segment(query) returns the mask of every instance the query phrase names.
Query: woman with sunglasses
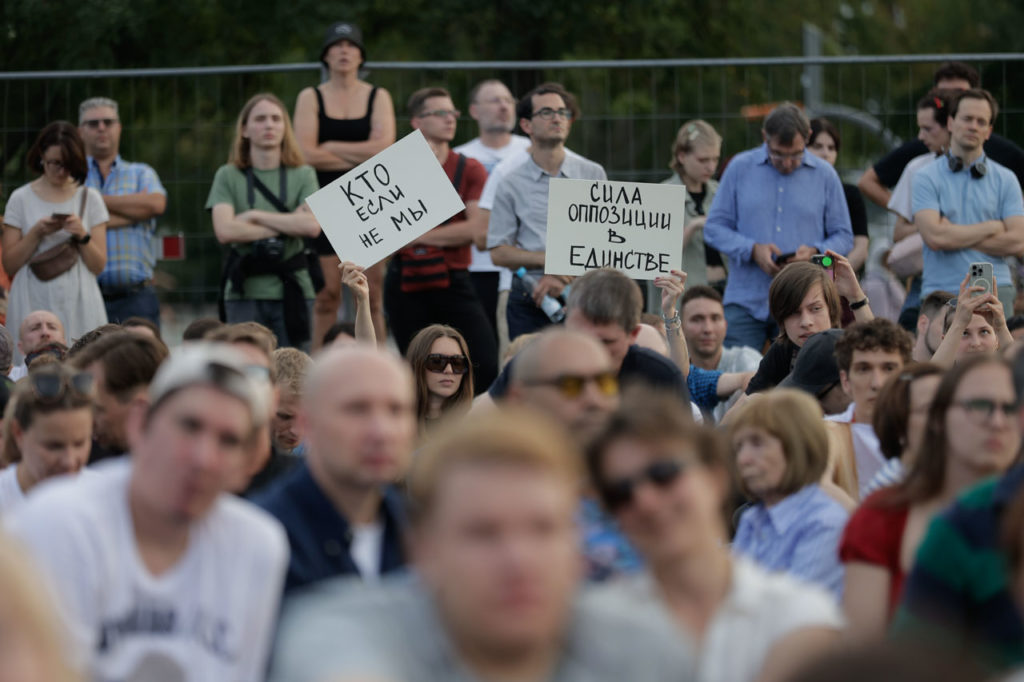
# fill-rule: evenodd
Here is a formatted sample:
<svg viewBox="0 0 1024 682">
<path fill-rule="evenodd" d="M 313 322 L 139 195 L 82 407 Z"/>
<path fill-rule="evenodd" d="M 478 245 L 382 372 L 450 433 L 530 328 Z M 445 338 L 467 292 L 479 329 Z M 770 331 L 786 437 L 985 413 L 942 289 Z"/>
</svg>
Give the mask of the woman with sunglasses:
<svg viewBox="0 0 1024 682">
<path fill-rule="evenodd" d="M 838 607 L 828 592 L 781 575 L 772 575 L 747 559 L 730 556 L 724 506 L 730 495 L 729 472 L 716 433 L 694 424 L 685 406 L 671 397 L 646 392 L 629 393 L 587 452 L 587 465 L 594 488 L 628 539 L 645 560 L 648 572 L 625 579 L 610 588 L 627 590 L 633 610 L 651 612 L 652 617 L 671 619 L 688 641 L 699 642 L 697 678 L 700 682 L 743 682 L 779 680 L 837 640 L 842 622 Z"/>
<path fill-rule="evenodd" d="M 109 216 L 102 197 L 97 191 L 83 186 L 87 173 L 86 152 L 77 128 L 64 120 L 46 125 L 27 153 L 27 168 L 40 176 L 13 192 L 3 214 L 2 264 L 12 279 L 6 319 L 8 329 L 18 330 L 24 317 L 36 310 L 50 310 L 62 321 L 68 338 L 76 338 L 108 322 L 97 278 L 106 263 L 106 226 Z M 16 351 L 15 363 L 22 359 L 20 352 Z"/>
<path fill-rule="evenodd" d="M 416 381 L 417 413 L 422 433 L 444 416 L 463 414 L 469 410 L 473 399 L 473 374 L 466 341 L 457 330 L 447 325 L 433 324 L 419 331 L 409 344 L 406 357 L 412 368 Z"/>
<path fill-rule="evenodd" d="M 821 408 L 813 396 L 795 389 L 777 389 L 754 397 L 739 409 L 729 424 L 735 472 L 740 489 L 752 502 L 741 515 L 733 545 L 734 554 L 751 559 L 767 570 L 782 572 L 829 589 L 838 600 L 842 593 L 843 573 L 837 554 L 839 539 L 848 518 L 847 510 L 819 486 L 827 465 L 829 442 Z"/>
<path fill-rule="evenodd" d="M 852 517 L 841 542 L 840 556 L 846 567 L 846 584 L 843 601 L 852 636 L 862 639 L 881 638 L 901 598 L 904 580 L 912 565 L 924 534 L 934 517 L 964 491 L 983 479 L 1006 471 L 1015 459 L 1021 443 L 1012 370 L 1007 361 L 995 356 L 970 357 L 942 377 L 928 411 L 923 434 L 905 479 L 895 487 L 885 488 L 866 499 Z"/>
<path fill-rule="evenodd" d="M 33 371 L 16 386 L 4 414 L 2 462 L 4 467 L 0 472 L 0 517 L 18 507 L 33 488 L 50 477 L 78 473 L 87 464 L 92 442 L 94 408 L 92 375 L 56 364 L 48 364 Z"/>
</svg>

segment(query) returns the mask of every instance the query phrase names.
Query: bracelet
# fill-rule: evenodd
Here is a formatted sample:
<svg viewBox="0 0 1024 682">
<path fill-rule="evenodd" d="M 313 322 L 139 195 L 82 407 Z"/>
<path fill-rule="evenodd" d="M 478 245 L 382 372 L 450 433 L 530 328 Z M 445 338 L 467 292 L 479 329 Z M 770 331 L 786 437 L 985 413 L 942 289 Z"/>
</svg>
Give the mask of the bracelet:
<svg viewBox="0 0 1024 682">
<path fill-rule="evenodd" d="M 865 306 L 869 303 L 869 299 L 866 295 L 864 298 L 856 302 L 850 303 L 850 310 L 857 310 Z"/>
<path fill-rule="evenodd" d="M 668 325 L 681 324 L 681 320 L 680 316 L 678 312 L 672 317 L 667 317 L 663 316 L 663 320 L 667 328 Z"/>
<path fill-rule="evenodd" d="M 91 233 L 86 233 L 85 237 L 80 237 L 72 236 L 71 241 L 79 245 L 84 245 L 89 243 L 91 239 Z"/>
</svg>

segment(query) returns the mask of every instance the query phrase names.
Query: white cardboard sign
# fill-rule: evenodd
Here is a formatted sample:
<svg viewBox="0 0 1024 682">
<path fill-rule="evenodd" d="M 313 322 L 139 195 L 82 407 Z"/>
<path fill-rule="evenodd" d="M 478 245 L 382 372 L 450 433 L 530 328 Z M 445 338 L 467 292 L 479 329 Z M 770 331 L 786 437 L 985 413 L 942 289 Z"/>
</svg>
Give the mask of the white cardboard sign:
<svg viewBox="0 0 1024 682">
<path fill-rule="evenodd" d="M 456 190 L 420 131 L 415 131 L 308 197 L 306 201 L 340 259 L 368 268 L 466 208 Z"/>
<path fill-rule="evenodd" d="M 677 185 L 552 178 L 549 189 L 545 273 L 561 275 L 581 275 L 590 270 L 603 267 L 614 268 L 635 279 L 651 280 L 681 267 L 683 247 L 683 224 L 686 194 L 685 186 Z"/>
</svg>

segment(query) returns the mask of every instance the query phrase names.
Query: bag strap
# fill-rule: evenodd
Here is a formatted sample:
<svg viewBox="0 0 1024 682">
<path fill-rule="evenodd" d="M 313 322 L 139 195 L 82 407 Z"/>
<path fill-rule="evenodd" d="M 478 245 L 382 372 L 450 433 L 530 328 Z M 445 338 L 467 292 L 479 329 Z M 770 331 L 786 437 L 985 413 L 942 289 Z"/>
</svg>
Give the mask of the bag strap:
<svg viewBox="0 0 1024 682">
<path fill-rule="evenodd" d="M 458 193 L 461 189 L 461 183 L 464 169 L 466 165 L 467 157 L 457 152 L 452 152 L 458 155 L 457 165 L 452 183 Z"/>
<path fill-rule="evenodd" d="M 88 194 L 88 188 L 84 186 L 81 189 L 82 193 L 79 210 L 79 217 L 83 219 L 85 218 L 85 209 L 87 204 Z"/>
<path fill-rule="evenodd" d="M 283 165 L 279 167 L 279 196 L 275 197 L 262 181 L 255 176 L 252 166 L 246 168 L 247 188 L 248 201 L 250 208 L 254 208 L 255 196 L 254 189 L 259 191 L 275 209 L 282 213 L 290 213 L 285 203 L 287 198 L 287 177 L 285 168 Z"/>
</svg>

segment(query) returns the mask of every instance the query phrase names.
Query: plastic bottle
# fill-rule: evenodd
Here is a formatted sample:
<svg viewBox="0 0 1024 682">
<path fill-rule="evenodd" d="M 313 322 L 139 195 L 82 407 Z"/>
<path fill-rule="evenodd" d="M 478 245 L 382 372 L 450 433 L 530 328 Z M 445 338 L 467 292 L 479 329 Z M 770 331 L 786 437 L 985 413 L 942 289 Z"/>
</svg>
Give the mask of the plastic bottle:
<svg viewBox="0 0 1024 682">
<path fill-rule="evenodd" d="M 540 307 L 554 324 L 561 323 L 565 317 L 565 310 L 562 304 L 556 299 L 546 294 L 541 302 Z M 516 276 L 520 278 L 528 290 L 532 293 L 535 289 L 539 282 L 538 278 L 528 273 L 525 267 L 520 267 L 515 272 Z"/>
</svg>

